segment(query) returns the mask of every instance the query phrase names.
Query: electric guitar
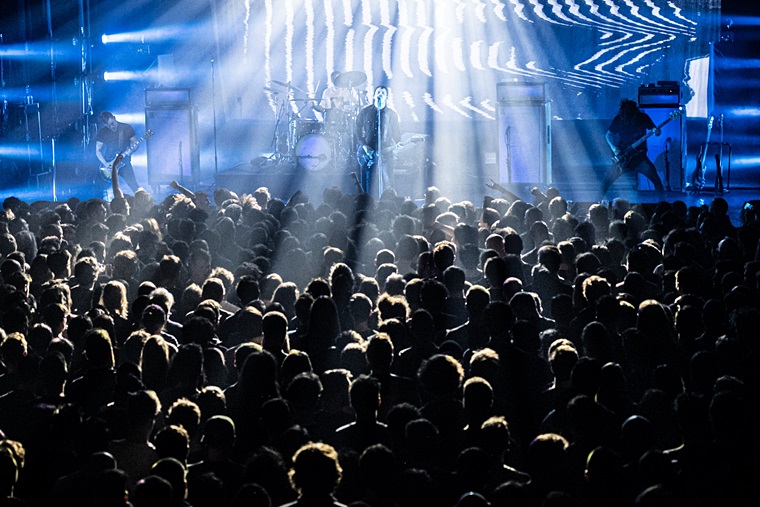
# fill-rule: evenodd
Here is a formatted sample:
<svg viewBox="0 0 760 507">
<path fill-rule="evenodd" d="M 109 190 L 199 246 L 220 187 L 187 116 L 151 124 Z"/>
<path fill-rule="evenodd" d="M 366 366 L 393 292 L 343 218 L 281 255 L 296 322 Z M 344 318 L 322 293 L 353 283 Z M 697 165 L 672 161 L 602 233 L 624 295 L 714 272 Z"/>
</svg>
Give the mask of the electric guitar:
<svg viewBox="0 0 760 507">
<path fill-rule="evenodd" d="M 720 137 L 719 152 L 714 155 L 716 164 L 716 168 L 715 189 L 716 194 L 722 194 L 724 191 L 723 185 L 722 170 L 723 146 L 724 139 L 724 135 L 723 114 L 720 114 L 718 118 L 718 124 L 720 131 Z"/>
<path fill-rule="evenodd" d="M 699 192 L 704 188 L 705 184 L 705 177 L 704 179 L 706 169 L 705 160 L 707 153 L 711 136 L 714 120 L 714 116 L 711 115 L 708 122 L 706 141 L 700 148 L 698 155 L 697 154 L 696 166 L 691 178 L 691 187 L 692 192 Z"/>
<path fill-rule="evenodd" d="M 684 110 L 679 108 L 675 110 L 661 123 L 651 130 L 648 130 L 645 134 L 619 153 L 612 157 L 613 164 L 621 171 L 628 165 L 633 158 L 642 151 L 637 149 L 641 145 L 663 127 L 671 121 L 684 114 Z"/>
<path fill-rule="evenodd" d="M 425 140 L 423 136 L 419 135 L 417 136 L 413 136 L 406 140 L 399 142 L 387 147 L 383 148 L 380 156 L 385 157 L 393 154 L 398 155 L 406 151 L 414 145 Z M 364 145 L 360 145 L 357 151 L 357 160 L 362 167 L 372 167 L 377 161 L 379 154 L 374 150 L 365 151 Z"/>
<path fill-rule="evenodd" d="M 98 170 L 101 177 L 107 181 L 111 181 L 113 165 L 116 161 L 116 174 L 124 165 L 124 159 L 134 153 L 142 142 L 150 137 L 154 134 L 152 130 L 149 130 L 132 145 L 125 150 L 119 153 L 115 159 L 106 165 L 101 165 Z"/>
</svg>

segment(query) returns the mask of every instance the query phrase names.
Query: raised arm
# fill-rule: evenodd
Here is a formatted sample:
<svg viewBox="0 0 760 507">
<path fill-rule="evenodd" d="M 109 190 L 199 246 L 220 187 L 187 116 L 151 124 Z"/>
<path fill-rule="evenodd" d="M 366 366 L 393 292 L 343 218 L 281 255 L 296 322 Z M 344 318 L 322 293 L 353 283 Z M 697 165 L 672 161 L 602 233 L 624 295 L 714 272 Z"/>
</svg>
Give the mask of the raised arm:
<svg viewBox="0 0 760 507">
<path fill-rule="evenodd" d="M 123 198 L 124 196 L 119 184 L 118 177 L 118 167 L 121 162 L 123 158 L 123 154 L 119 153 L 114 160 L 111 166 L 111 178 L 112 190 L 114 198 Z"/>
<path fill-rule="evenodd" d="M 178 191 L 195 202 L 196 196 L 193 192 L 179 184 L 177 181 L 172 181 L 170 184 L 171 188 L 172 188 Z"/>
</svg>

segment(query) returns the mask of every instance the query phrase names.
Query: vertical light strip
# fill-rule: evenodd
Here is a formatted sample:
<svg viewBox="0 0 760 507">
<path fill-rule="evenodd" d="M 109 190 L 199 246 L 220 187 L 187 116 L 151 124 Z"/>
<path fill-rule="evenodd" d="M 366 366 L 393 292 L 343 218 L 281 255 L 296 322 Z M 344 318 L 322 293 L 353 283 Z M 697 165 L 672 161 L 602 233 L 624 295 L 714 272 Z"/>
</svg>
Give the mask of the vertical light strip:
<svg viewBox="0 0 760 507">
<path fill-rule="evenodd" d="M 495 16 L 501 21 L 506 22 L 507 20 L 504 11 L 506 7 L 504 3 L 499 0 L 491 0 L 491 2 L 494 6 L 493 11 Z"/>
<path fill-rule="evenodd" d="M 285 78 L 287 82 L 292 81 L 293 73 L 293 48 L 294 26 L 294 10 L 292 0 L 285 0 L 285 13 L 286 17 L 285 24 L 285 55 L 285 68 L 286 74 Z"/>
<path fill-rule="evenodd" d="M 384 30 L 382 44 L 382 70 L 389 79 L 393 79 L 392 52 L 393 35 L 397 32 L 397 28 L 391 22 L 390 10 L 391 10 L 387 0 L 385 0 L 380 4 L 381 16 L 381 21 L 380 23 Z"/>
<path fill-rule="evenodd" d="M 485 68 L 482 62 L 482 51 L 481 51 L 484 41 L 479 40 L 474 42 L 470 46 L 470 63 L 473 68 L 481 71 L 486 69 Z"/>
<path fill-rule="evenodd" d="M 430 39 L 434 32 L 434 27 L 431 26 L 426 7 L 425 2 L 418 2 L 417 7 L 417 24 L 422 30 L 419 40 L 417 55 L 419 70 L 428 77 L 433 77 L 429 65 L 428 57 L 430 52 Z"/>
<path fill-rule="evenodd" d="M 373 68 L 374 66 L 374 55 L 373 38 L 379 27 L 372 23 L 372 4 L 371 0 L 362 0 L 362 24 L 367 27 L 367 32 L 364 37 L 363 50 L 363 68 L 367 76 L 374 76 Z"/>
<path fill-rule="evenodd" d="M 463 39 L 460 37 L 455 37 L 452 42 L 452 55 L 455 67 L 462 72 L 466 71 L 464 60 Z"/>
<path fill-rule="evenodd" d="M 353 18 L 352 4 L 351 0 L 343 0 L 344 25 L 349 28 L 349 29 L 346 35 L 345 46 L 345 70 L 349 71 L 354 69 L 354 61 L 353 57 L 354 53 L 355 29 L 353 27 L 354 23 Z"/>
<path fill-rule="evenodd" d="M 315 22 L 313 0 L 305 0 L 306 24 L 305 56 L 306 78 L 306 90 L 311 97 L 315 92 L 314 87 L 315 83 L 314 62 L 315 51 L 314 50 Z"/>
<path fill-rule="evenodd" d="M 475 14 L 478 19 L 481 23 L 486 23 L 485 11 L 486 5 L 482 0 L 471 0 L 476 4 L 475 9 Z"/>
<path fill-rule="evenodd" d="M 293 47 L 294 25 L 294 8 L 291 0 L 288 0 L 284 2 L 285 4 L 286 19 L 285 56 L 285 69 L 286 73 L 285 80 L 290 84 L 293 80 Z M 289 101 L 292 112 L 298 112 L 298 105 L 293 102 Z"/>
<path fill-rule="evenodd" d="M 244 61 L 247 62 L 248 48 L 248 43 L 250 28 L 249 24 L 250 16 L 250 0 L 244 0 L 245 14 L 243 21 L 244 27 L 243 53 L 244 57 Z"/>
<path fill-rule="evenodd" d="M 272 0 L 265 0 L 265 10 L 266 14 L 265 19 L 265 42 L 264 40 L 265 49 L 264 53 L 265 57 L 265 82 L 268 86 L 272 79 L 271 58 L 272 32 Z M 270 93 L 267 93 L 267 97 L 269 105 L 273 112 L 277 113 L 277 104 L 274 95 Z"/>
<path fill-rule="evenodd" d="M 325 60 L 327 76 L 330 76 L 335 69 L 334 57 L 335 43 L 335 21 L 332 0 L 323 0 L 325 15 L 326 41 L 325 44 Z"/>
<path fill-rule="evenodd" d="M 352 2 L 351 0 L 343 0 L 344 24 L 344 25 L 348 27 L 352 27 L 354 23 L 353 19 Z"/>
</svg>

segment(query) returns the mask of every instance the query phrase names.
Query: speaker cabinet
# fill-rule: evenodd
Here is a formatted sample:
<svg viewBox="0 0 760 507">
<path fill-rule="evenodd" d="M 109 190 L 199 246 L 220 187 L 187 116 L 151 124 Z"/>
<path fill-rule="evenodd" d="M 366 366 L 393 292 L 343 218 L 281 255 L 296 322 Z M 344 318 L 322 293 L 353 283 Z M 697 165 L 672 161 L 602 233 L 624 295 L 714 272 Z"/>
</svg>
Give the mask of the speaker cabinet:
<svg viewBox="0 0 760 507">
<path fill-rule="evenodd" d="M 649 158 L 654 164 L 666 191 L 681 191 L 684 187 L 684 172 L 686 165 L 686 144 L 685 117 L 681 115 L 661 128 L 662 132 L 660 136 L 652 136 L 647 141 L 647 153 Z M 642 107 L 641 110 L 650 116 L 655 124 L 658 125 L 667 119 L 674 110 L 674 107 L 654 107 L 650 108 Z M 654 190 L 654 186 L 646 177 L 637 174 L 638 190 Z"/>
<path fill-rule="evenodd" d="M 552 182 L 551 165 L 551 104 L 547 101 L 511 101 L 509 102 L 500 102 L 497 107 L 498 141 L 498 155 L 499 179 L 501 183 L 515 183 L 548 184 Z"/>
<path fill-rule="evenodd" d="M 195 186 L 200 182 L 200 157 L 197 139 L 197 121 L 195 109 L 191 107 L 171 108 L 146 108 L 145 112 L 146 122 L 146 128 L 153 131 L 154 135 L 147 140 L 147 166 L 149 186 L 169 185 L 174 179 L 181 184 Z"/>
</svg>

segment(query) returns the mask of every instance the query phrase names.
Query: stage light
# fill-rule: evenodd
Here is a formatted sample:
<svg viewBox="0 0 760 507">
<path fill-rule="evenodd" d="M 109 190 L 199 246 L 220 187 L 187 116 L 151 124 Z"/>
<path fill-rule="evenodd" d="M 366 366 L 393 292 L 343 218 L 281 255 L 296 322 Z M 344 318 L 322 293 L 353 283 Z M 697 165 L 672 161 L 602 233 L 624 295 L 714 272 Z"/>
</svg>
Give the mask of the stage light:
<svg viewBox="0 0 760 507">
<path fill-rule="evenodd" d="M 108 71 L 104 72 L 103 77 L 104 81 L 114 82 L 115 81 L 141 81 L 150 80 L 155 77 L 155 72 L 151 69 L 144 71 Z"/>
<path fill-rule="evenodd" d="M 118 109 L 110 112 L 112 112 L 119 122 L 127 123 L 133 126 L 136 126 L 144 124 L 145 120 L 144 112 L 135 113 L 133 112 L 119 112 Z"/>
<path fill-rule="evenodd" d="M 25 158 L 29 155 L 29 146 L 26 144 L 18 144 L 14 145 L 6 145 L 0 146 L 0 157 L 5 157 L 13 159 L 16 158 L 18 159 Z M 39 150 L 34 147 L 31 148 L 31 152 L 33 156 L 37 156 L 39 154 Z"/>
</svg>

